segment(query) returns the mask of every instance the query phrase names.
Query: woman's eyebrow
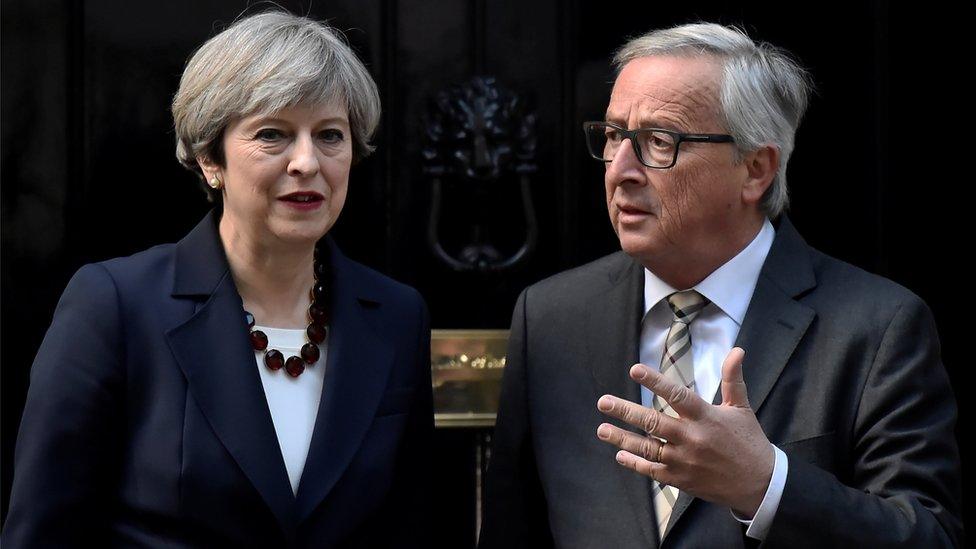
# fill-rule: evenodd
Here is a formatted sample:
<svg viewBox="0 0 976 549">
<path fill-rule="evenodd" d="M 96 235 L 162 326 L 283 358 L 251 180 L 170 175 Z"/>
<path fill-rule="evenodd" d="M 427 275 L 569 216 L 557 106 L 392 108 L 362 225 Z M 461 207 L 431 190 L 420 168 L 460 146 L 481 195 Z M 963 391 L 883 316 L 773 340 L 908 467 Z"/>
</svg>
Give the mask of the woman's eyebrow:
<svg viewBox="0 0 976 549">
<path fill-rule="evenodd" d="M 262 124 L 271 123 L 285 125 L 293 125 L 291 120 L 271 115 L 256 118 L 244 126 L 249 127 L 257 126 Z M 330 116 L 318 120 L 312 125 L 317 126 L 325 124 L 349 124 L 349 123 L 346 117 L 338 116 Z"/>
</svg>

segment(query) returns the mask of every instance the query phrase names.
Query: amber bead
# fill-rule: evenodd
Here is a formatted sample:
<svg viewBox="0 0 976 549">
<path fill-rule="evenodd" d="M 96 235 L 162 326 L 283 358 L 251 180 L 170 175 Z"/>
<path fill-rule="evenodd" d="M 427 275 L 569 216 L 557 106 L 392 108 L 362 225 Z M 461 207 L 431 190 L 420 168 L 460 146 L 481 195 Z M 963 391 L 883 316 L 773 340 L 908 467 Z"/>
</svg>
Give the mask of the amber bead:
<svg viewBox="0 0 976 549">
<path fill-rule="evenodd" d="M 252 345 L 255 350 L 261 351 L 265 350 L 268 346 L 268 339 L 266 334 L 259 330 L 255 330 L 250 333 L 250 337 Z"/>
<path fill-rule="evenodd" d="M 310 319 L 315 323 L 325 325 L 328 321 L 328 317 L 327 308 L 319 304 L 314 303 L 309 307 L 308 311 Z"/>
<path fill-rule="evenodd" d="M 311 342 L 318 344 L 322 343 L 325 339 L 327 334 L 326 329 L 321 325 L 315 323 L 311 323 L 308 327 L 306 332 Z"/>
<path fill-rule="evenodd" d="M 312 293 L 312 297 L 314 301 L 320 303 L 325 300 L 327 291 L 326 286 L 323 282 L 318 282 L 313 286 Z"/>
<path fill-rule="evenodd" d="M 301 358 L 309 365 L 313 364 L 319 360 L 320 356 L 320 352 L 318 347 L 314 344 L 310 343 L 306 343 L 301 349 Z"/>
<path fill-rule="evenodd" d="M 288 374 L 293 377 L 297 377 L 303 373 L 305 369 L 305 365 L 302 359 L 296 356 L 292 356 L 288 358 L 285 364 L 285 368 Z"/>
<path fill-rule="evenodd" d="M 267 367 L 274 371 L 280 370 L 284 365 L 285 362 L 283 354 L 279 351 L 275 349 L 271 349 L 264 356 L 265 363 Z"/>
<path fill-rule="evenodd" d="M 316 262 L 313 271 L 315 280 L 327 280 L 329 277 L 329 270 L 327 264 Z"/>
</svg>

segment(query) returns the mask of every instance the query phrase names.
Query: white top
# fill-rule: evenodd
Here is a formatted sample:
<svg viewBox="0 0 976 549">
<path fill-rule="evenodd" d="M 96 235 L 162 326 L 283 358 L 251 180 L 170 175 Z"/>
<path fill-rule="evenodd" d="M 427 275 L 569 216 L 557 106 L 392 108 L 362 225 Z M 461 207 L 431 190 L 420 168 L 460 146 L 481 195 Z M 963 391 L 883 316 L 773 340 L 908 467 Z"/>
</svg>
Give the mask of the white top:
<svg viewBox="0 0 976 549">
<path fill-rule="evenodd" d="M 765 220 L 763 226 L 751 243 L 738 254 L 713 272 L 693 288 L 711 301 L 698 315 L 689 327 L 695 376 L 695 389 L 700 397 L 711 403 L 720 387 L 721 379 L 721 368 L 725 358 L 734 345 L 756 286 L 760 272 L 775 236 L 775 230 L 769 221 Z M 644 314 L 640 343 L 640 363 L 659 370 L 667 334 L 671 325 L 673 314 L 666 300 L 667 296 L 677 291 L 645 268 L 644 299 Z M 774 446 L 775 458 L 773 475 L 759 509 L 751 521 L 734 517 L 748 526 L 746 536 L 763 540 L 779 504 L 785 484 L 788 462 L 785 454 Z M 641 404 L 651 408 L 654 397 L 649 389 L 641 387 Z"/>
<path fill-rule="evenodd" d="M 283 369 L 273 371 L 264 364 L 264 351 L 255 351 L 255 359 L 292 489 L 296 495 L 308 453 L 323 387 L 327 350 L 327 344 L 319 344 L 320 358 L 314 365 L 306 365 L 305 371 L 294 379 Z M 300 356 L 300 349 L 307 341 L 304 329 L 280 329 L 255 325 L 255 329 L 266 333 L 269 343 L 268 348 L 279 349 L 286 359 L 294 354 Z"/>
</svg>

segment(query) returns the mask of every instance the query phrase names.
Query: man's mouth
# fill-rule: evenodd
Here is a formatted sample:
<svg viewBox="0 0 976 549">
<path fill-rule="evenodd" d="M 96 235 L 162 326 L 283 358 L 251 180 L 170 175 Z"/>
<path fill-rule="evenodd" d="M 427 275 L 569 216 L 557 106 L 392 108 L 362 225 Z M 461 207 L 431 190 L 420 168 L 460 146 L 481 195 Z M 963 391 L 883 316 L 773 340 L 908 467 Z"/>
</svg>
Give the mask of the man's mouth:
<svg viewBox="0 0 976 549">
<path fill-rule="evenodd" d="M 618 211 L 623 214 L 630 215 L 649 215 L 652 213 L 648 210 L 643 209 L 630 205 L 618 205 Z"/>
</svg>

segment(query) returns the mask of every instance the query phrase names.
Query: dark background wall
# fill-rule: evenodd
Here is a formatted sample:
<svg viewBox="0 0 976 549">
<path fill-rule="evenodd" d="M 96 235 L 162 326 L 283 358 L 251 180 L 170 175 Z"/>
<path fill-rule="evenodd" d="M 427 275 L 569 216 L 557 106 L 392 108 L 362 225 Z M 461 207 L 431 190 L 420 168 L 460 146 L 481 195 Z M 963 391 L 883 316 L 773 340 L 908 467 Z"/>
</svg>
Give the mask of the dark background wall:
<svg viewBox="0 0 976 549">
<path fill-rule="evenodd" d="M 955 166 L 965 156 L 966 136 L 942 131 L 958 127 L 963 109 L 941 86 L 946 77 L 935 64 L 948 61 L 950 32 L 940 25 L 952 14 L 931 4 L 892 14 L 886 1 L 830 1 L 789 6 L 778 2 L 619 3 L 545 0 L 343 0 L 311 3 L 307 0 L 281 3 L 343 29 L 379 84 L 385 109 L 374 155 L 354 168 L 348 203 L 334 233 L 347 254 L 420 289 L 431 306 L 434 328 L 505 328 L 517 293 L 527 284 L 617 249 L 603 204 L 602 167 L 585 155 L 580 122 L 602 117 L 613 78 L 607 60 L 625 38 L 653 28 L 702 19 L 741 25 L 753 36 L 791 50 L 812 73 L 819 88 L 799 133 L 789 173 L 793 202 L 791 218 L 812 245 L 828 253 L 898 281 L 922 296 L 933 307 L 942 336 L 944 360 L 961 398 L 966 377 L 960 287 L 968 205 L 954 189 L 972 184 Z M 209 208 L 192 175 L 175 162 L 169 105 L 186 59 L 197 46 L 232 21 L 248 4 L 239 0 L 173 0 L 166 2 L 55 0 L 4 3 L 2 15 L 0 183 L 2 187 L 2 338 L 0 356 L 2 396 L 2 466 L 0 501 L 5 511 L 12 475 L 11 460 L 31 362 L 65 282 L 80 265 L 178 240 Z M 504 277 L 454 274 L 435 260 L 424 244 L 431 184 L 421 172 L 422 114 L 433 93 L 477 74 L 489 74 L 527 99 L 538 116 L 538 170 L 531 183 L 541 233 L 537 251 L 523 268 Z M 442 510 L 453 523 L 444 530 L 456 547 L 471 543 L 471 509 L 450 502 Z M 960 401 L 960 435 L 969 423 L 970 405 Z M 518 223 L 513 208 L 496 214 L 501 223 Z M 441 443 L 457 445 L 468 435 L 450 434 Z M 439 491 L 450 498 L 452 482 L 442 479 Z M 460 202 L 444 206 L 460 213 L 471 204 Z M 442 477 L 464 473 L 469 463 Z"/>
</svg>

